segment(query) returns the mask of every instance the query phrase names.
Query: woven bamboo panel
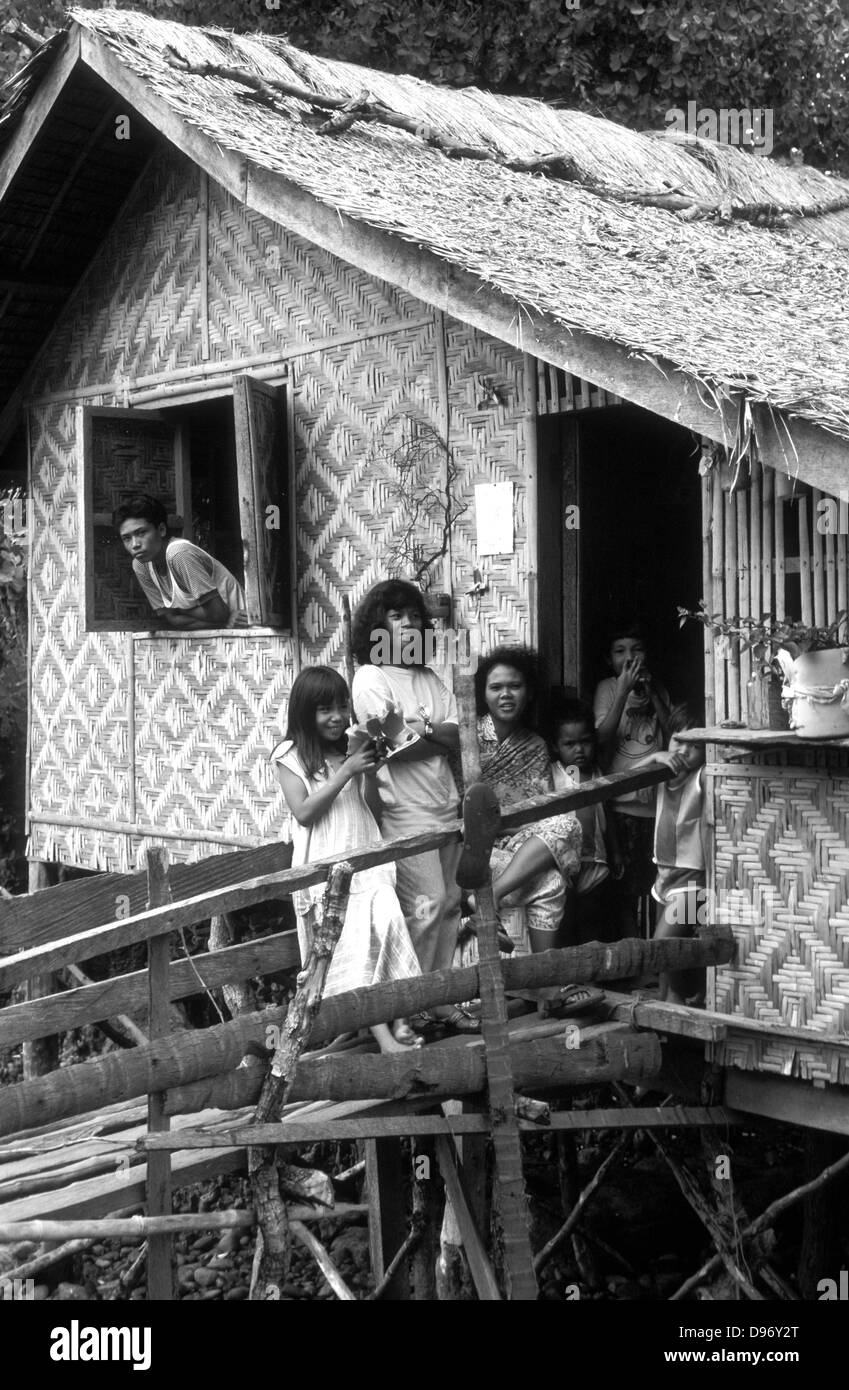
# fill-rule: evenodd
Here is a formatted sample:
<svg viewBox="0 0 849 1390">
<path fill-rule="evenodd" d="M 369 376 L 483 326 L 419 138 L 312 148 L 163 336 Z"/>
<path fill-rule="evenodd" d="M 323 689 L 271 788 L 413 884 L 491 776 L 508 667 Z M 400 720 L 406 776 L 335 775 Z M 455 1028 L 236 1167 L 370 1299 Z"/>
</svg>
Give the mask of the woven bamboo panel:
<svg viewBox="0 0 849 1390">
<path fill-rule="evenodd" d="M 824 769 L 767 768 L 755 770 L 748 766 L 744 773 L 730 770 L 715 778 L 715 883 L 718 921 L 731 924 L 738 949 L 737 962 L 716 972 L 716 1006 L 718 1010 L 785 1026 L 811 1028 L 842 1037 L 849 1032 L 849 784 Z M 818 1063 L 812 1052 L 777 1039 L 766 1044 L 755 1040 L 720 1052 L 720 1059 L 735 1065 L 827 1080 L 849 1081 L 849 1068 L 834 1056 Z M 831 1075 L 843 1067 L 847 1074 Z"/>
<path fill-rule="evenodd" d="M 54 406 L 32 411 L 33 499 L 34 518 L 31 558 L 32 633 L 32 716 L 30 797 L 33 810 L 67 815 L 77 811 L 89 818 L 103 817 L 104 821 L 125 819 L 129 810 L 127 698 L 127 646 L 121 634 L 86 634 L 81 630 L 77 536 L 76 453 L 72 407 Z"/>
<path fill-rule="evenodd" d="M 199 246 L 200 242 L 198 179 L 196 171 L 179 156 L 165 155 L 155 160 L 96 255 L 81 286 L 69 302 L 33 382 L 32 395 L 137 376 L 197 364 L 201 359 Z"/>
<path fill-rule="evenodd" d="M 211 831 L 238 839 L 269 839 L 280 834 L 283 815 L 282 795 L 268 768 L 268 753 L 282 735 L 281 718 L 294 674 L 289 640 L 272 636 L 246 638 L 230 635 L 187 641 L 179 638 L 136 642 L 136 706 L 135 765 L 137 813 L 140 824 L 179 830 Z"/>
<path fill-rule="evenodd" d="M 501 643 L 529 642 L 531 636 L 529 607 L 524 436 L 522 418 L 524 407 L 523 357 L 517 350 L 457 321 L 446 319 L 447 354 L 451 416 L 450 444 L 462 469 L 460 494 L 469 507 L 457 522 L 453 551 L 456 587 L 460 594 L 472 587 L 472 571 L 478 563 L 486 571 L 490 588 L 480 607 L 481 640 L 485 648 Z M 509 482 L 514 486 L 514 554 L 477 558 L 475 525 L 474 486 L 478 483 Z M 483 378 L 491 379 L 504 403 L 497 406 L 481 405 Z M 469 602 L 460 607 L 463 625 L 476 621 L 476 608 Z"/>
<path fill-rule="evenodd" d="M 230 836 L 234 843 L 278 834 L 283 802 L 264 760 L 293 674 L 292 655 L 284 639 L 177 639 L 135 644 L 135 738 L 132 734 L 129 639 L 119 633 L 81 633 L 76 481 L 81 441 L 75 440 L 73 407 L 58 405 L 33 409 L 34 497 L 37 531 L 33 570 L 34 649 L 31 800 L 34 812 L 79 819 L 82 825 L 34 824 L 29 852 L 94 868 L 133 868 L 151 825 L 162 831 L 175 859 L 195 856 L 191 833 Z M 357 601 L 384 573 L 383 556 L 402 519 L 397 487 L 378 446 L 403 421 L 444 433 L 437 313 L 412 297 L 372 278 L 243 208 L 215 185 L 210 185 L 208 298 L 211 356 L 220 359 L 290 349 L 294 356 L 299 616 L 303 659 L 341 664 L 341 596 Z M 199 205 L 197 170 L 179 156 L 163 155 L 153 163 L 57 327 L 32 386 L 32 395 L 112 380 L 115 391 L 86 399 L 90 404 L 122 405 L 133 378 L 200 363 Z M 485 560 L 490 582 L 477 629 L 483 643 L 528 638 L 523 465 L 522 354 L 448 319 L 446 353 L 450 407 L 449 442 L 461 466 L 460 493 L 472 504 L 474 483 L 512 480 L 517 514 L 515 554 Z M 477 562 L 473 505 L 457 526 L 452 568 L 435 569 L 434 587 L 463 591 Z M 481 408 L 481 378 L 493 379 L 504 404 Z M 116 596 L 118 616 L 128 616 L 135 599 L 131 591 Z M 459 626 L 479 619 L 460 604 Z M 116 822 L 140 826 L 138 835 L 114 830 Z"/>
</svg>

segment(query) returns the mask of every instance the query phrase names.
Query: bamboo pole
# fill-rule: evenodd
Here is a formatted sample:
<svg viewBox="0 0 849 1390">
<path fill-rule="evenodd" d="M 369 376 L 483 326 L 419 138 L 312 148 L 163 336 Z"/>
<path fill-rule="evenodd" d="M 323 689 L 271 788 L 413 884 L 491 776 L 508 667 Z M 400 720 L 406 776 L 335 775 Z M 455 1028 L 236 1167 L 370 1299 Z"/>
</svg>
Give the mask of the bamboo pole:
<svg viewBox="0 0 849 1390">
<path fill-rule="evenodd" d="M 523 434 L 524 456 L 526 548 L 526 571 L 528 586 L 528 621 L 529 643 L 532 648 L 537 646 L 539 628 L 539 599 L 538 586 L 539 562 L 539 509 L 538 486 L 539 474 L 537 410 L 535 387 L 534 358 L 528 353 L 523 353 L 523 390 L 521 423 Z"/>
<path fill-rule="evenodd" d="M 774 571 L 775 581 L 775 615 L 778 620 L 786 617 L 786 576 L 784 510 L 784 498 L 779 487 L 774 485 L 773 494 L 774 536 L 775 545 L 774 549 L 775 559 Z"/>
<path fill-rule="evenodd" d="M 726 494 L 725 511 L 726 528 L 725 533 L 724 574 L 727 611 L 736 610 L 738 601 L 737 518 L 736 500 L 732 494 Z M 740 656 L 738 647 L 733 643 L 726 665 L 728 684 L 728 716 L 735 721 L 739 721 L 741 712 L 740 669 Z"/>
<path fill-rule="evenodd" d="M 711 473 L 707 470 L 700 479 L 703 569 L 702 580 L 702 590 L 706 604 L 711 603 L 711 570 L 713 559 L 713 547 L 715 543 L 713 532 L 711 508 Z M 703 631 L 704 674 L 705 688 L 705 718 L 708 728 L 716 723 L 716 676 L 714 660 L 714 638 L 706 626 Z"/>
<path fill-rule="evenodd" d="M 758 458 L 753 458 L 751 465 L 750 522 L 750 599 L 749 612 L 756 620 L 760 620 L 765 611 L 763 601 L 762 542 L 763 503 L 762 501 L 763 467 Z"/>
<path fill-rule="evenodd" d="M 798 522 L 799 566 L 801 601 L 801 619 L 804 624 L 812 625 L 814 621 L 811 562 L 811 545 L 808 533 L 808 494 L 802 489 L 797 502 Z"/>
<path fill-rule="evenodd" d="M 818 626 L 824 626 L 826 622 L 827 603 L 826 598 L 826 576 L 824 558 L 823 536 L 816 525 L 820 514 L 818 509 L 822 493 L 812 488 L 810 506 L 810 536 L 811 582 L 813 601 L 814 623 Z"/>
<path fill-rule="evenodd" d="M 15 1222 L 0 1222 L 0 1243 L 13 1243 L 27 1241 L 63 1241 L 71 1239 L 93 1239 L 98 1240 L 132 1238 L 144 1239 L 164 1235 L 171 1237 L 183 1233 L 249 1228 L 257 1224 L 253 1209 L 175 1214 L 155 1217 L 138 1215 L 126 1218 L 115 1216 L 75 1219 L 45 1219 Z M 330 1210 L 305 1205 L 291 1208 L 291 1219 L 303 1222 L 323 1220 L 344 1220 L 355 1214 L 361 1215 L 368 1210 L 364 1204 L 339 1204 Z"/>
<path fill-rule="evenodd" d="M 357 1301 L 355 1296 L 344 1281 L 324 1246 L 301 1221 L 291 1220 L 291 1232 L 310 1253 L 333 1291 L 340 1301 Z"/>
<path fill-rule="evenodd" d="M 724 595 L 724 521 L 723 496 L 716 470 L 712 469 L 708 476 L 711 492 L 712 514 L 711 532 L 712 536 L 712 566 L 710 608 L 711 614 L 727 614 Z M 718 722 L 728 718 L 727 665 L 721 654 L 717 642 L 712 642 L 712 658 L 714 665 L 714 688 L 716 715 Z"/>
<path fill-rule="evenodd" d="M 766 467 L 762 469 L 762 581 L 761 612 L 758 617 L 773 613 L 777 614 L 777 608 L 775 604 L 775 591 L 773 565 L 774 541 L 774 507 L 775 473 L 773 468 Z"/>
<path fill-rule="evenodd" d="M 738 608 L 740 616 L 751 616 L 750 554 L 749 545 L 748 506 L 749 492 L 741 489 L 736 495 L 737 527 Z M 749 651 L 742 651 L 740 657 L 741 712 L 745 715 L 747 687 L 751 672 L 751 659 Z"/>
<path fill-rule="evenodd" d="M 199 172 L 199 204 L 198 208 L 199 228 L 199 255 L 200 305 L 201 357 L 203 362 L 208 362 L 210 355 L 209 292 L 209 183 L 207 171 L 202 169 Z"/>
<path fill-rule="evenodd" d="M 151 1041 L 168 1035 L 170 1028 L 170 1006 L 168 983 L 170 963 L 170 945 L 168 937 L 160 936 L 148 942 L 149 1032 Z M 151 1235 L 148 1241 L 147 1268 L 147 1301 L 171 1301 L 173 1297 L 171 1237 L 165 1235 Z M 171 1212 L 171 1166 L 169 1153 L 150 1151 L 147 1156 L 146 1207 L 150 1216 L 168 1216 Z M 168 878 L 168 852 L 161 848 L 150 848 L 146 854 L 148 885 L 148 908 L 154 908 L 171 903 L 171 893 Z M 170 1121 L 165 1112 L 165 1094 L 157 1090 L 148 1094 L 148 1133 L 163 1133 L 170 1129 Z"/>
</svg>

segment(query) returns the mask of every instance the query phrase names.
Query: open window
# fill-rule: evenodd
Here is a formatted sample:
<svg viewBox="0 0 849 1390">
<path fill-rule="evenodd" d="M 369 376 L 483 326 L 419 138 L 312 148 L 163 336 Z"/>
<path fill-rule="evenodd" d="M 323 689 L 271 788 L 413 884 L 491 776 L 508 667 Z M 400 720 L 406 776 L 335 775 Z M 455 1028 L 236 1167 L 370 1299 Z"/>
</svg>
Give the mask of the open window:
<svg viewBox="0 0 849 1390">
<path fill-rule="evenodd" d="M 84 624 L 87 630 L 123 630 L 149 626 L 151 614 L 112 522 L 114 509 L 132 494 L 142 492 L 156 496 L 166 508 L 170 531 L 201 546 L 226 566 L 245 587 L 248 623 L 288 630 L 292 624 L 294 553 L 293 459 L 290 438 L 289 387 L 271 386 L 246 374 L 234 378 L 232 394 L 174 407 L 151 409 L 78 408 L 83 455 L 80 500 Z"/>
</svg>

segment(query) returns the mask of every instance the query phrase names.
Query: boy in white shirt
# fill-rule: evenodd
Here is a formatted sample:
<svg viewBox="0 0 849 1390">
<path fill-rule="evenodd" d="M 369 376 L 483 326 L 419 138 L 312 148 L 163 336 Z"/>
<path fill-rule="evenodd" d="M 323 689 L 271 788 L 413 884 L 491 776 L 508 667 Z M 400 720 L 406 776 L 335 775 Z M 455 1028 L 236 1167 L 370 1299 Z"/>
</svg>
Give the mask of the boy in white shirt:
<svg viewBox="0 0 849 1390">
<path fill-rule="evenodd" d="M 126 551 L 132 557 L 134 574 L 154 613 L 164 626 L 180 630 L 198 630 L 246 625 L 246 606 L 243 588 L 228 569 L 211 555 L 189 541 L 168 536 L 166 511 L 158 500 L 146 494 L 137 494 L 115 510 L 114 523 Z"/>
</svg>

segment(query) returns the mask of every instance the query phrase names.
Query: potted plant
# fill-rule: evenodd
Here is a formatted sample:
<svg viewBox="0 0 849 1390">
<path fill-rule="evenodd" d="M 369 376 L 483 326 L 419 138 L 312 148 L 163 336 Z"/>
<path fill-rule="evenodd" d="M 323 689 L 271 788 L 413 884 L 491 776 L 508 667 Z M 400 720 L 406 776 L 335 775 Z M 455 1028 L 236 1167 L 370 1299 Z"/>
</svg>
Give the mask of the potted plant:
<svg viewBox="0 0 849 1390">
<path fill-rule="evenodd" d="M 806 624 L 798 620 L 771 617 L 728 617 L 708 613 L 703 600 L 697 611 L 678 608 L 679 624 L 695 619 L 711 630 L 730 654 L 733 643 L 738 651 L 750 653 L 752 674 L 747 685 L 747 722 L 749 728 L 778 730 L 793 728 L 803 737 L 828 737 L 849 735 L 849 695 L 844 706 L 843 697 L 849 690 L 849 665 L 847 661 L 847 613 L 843 610 L 831 624 L 820 626 Z M 817 707 L 813 723 L 807 709 L 801 709 L 800 700 Z M 832 709 L 830 718 L 821 706 L 838 706 L 840 710 Z M 793 719 L 787 711 L 793 706 Z"/>
</svg>

